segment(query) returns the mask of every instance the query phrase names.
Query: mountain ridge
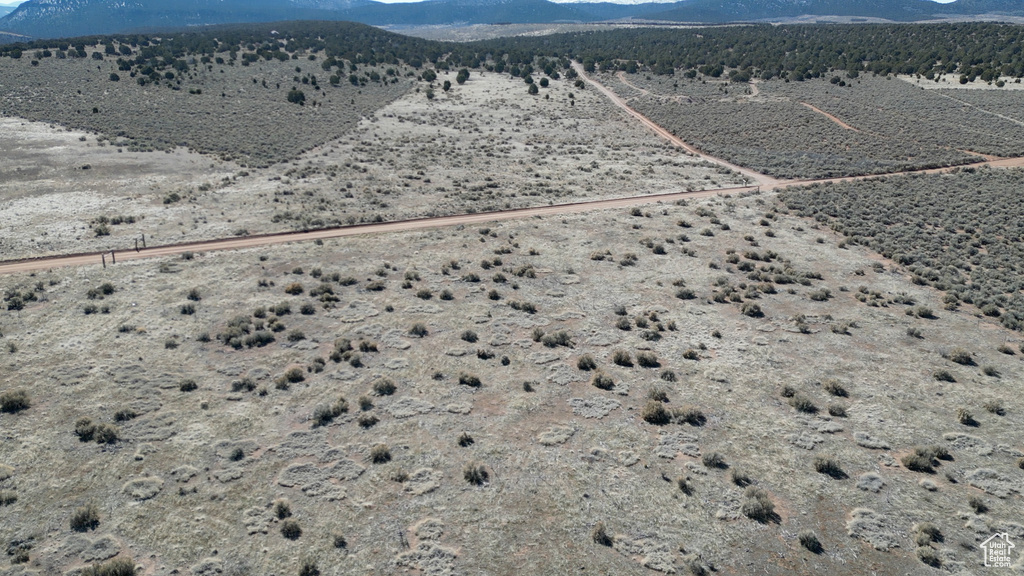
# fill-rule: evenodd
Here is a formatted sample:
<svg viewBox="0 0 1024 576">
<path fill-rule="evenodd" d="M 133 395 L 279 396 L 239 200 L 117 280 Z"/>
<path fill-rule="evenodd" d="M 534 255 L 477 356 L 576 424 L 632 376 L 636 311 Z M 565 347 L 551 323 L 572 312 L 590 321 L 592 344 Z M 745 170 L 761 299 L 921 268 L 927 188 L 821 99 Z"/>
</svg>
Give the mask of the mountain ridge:
<svg viewBox="0 0 1024 576">
<path fill-rule="evenodd" d="M 809 16 L 833 16 L 875 18 L 904 22 L 918 21 L 955 16 L 995 15 L 1024 17 L 1024 4 L 1010 0 L 958 0 L 947 5 L 925 0 L 686 0 L 669 3 L 553 2 L 547 0 L 427 0 L 423 2 L 386 4 L 369 0 L 206 0 L 30 0 L 0 18 L 0 32 L 36 38 L 49 38 L 118 33 L 143 29 L 176 28 L 234 23 L 251 23 L 293 20 L 344 20 L 379 26 L 457 25 L 507 23 L 592 22 L 641 18 L 653 20 L 702 23 L 719 23 L 775 20 Z"/>
</svg>

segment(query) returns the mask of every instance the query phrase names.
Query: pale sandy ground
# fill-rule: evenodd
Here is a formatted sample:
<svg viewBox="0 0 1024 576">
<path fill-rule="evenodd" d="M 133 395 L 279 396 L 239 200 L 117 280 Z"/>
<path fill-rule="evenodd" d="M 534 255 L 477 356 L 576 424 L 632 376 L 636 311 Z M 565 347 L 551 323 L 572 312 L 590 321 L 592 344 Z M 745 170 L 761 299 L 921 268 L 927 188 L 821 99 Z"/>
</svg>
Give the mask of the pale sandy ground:
<svg viewBox="0 0 1024 576">
<path fill-rule="evenodd" d="M 530 97 L 522 80 L 474 72 L 469 82 L 428 101 L 424 92 L 414 92 L 363 120 L 355 130 L 294 160 L 259 171 L 187 152 L 119 153 L 114 146 L 97 146 L 96 138 L 10 118 L 0 121 L 0 147 L 6 160 L 0 170 L 0 259 L 133 247 L 143 234 L 151 245 L 368 221 L 378 217 L 390 220 L 654 193 L 742 186 L 745 179 L 688 155 L 646 130 L 593 90 L 578 90 L 565 80 L 555 81 L 537 97 Z M 97 216 L 144 216 L 138 223 L 110 227 L 111 235 L 97 238 L 89 225 Z M 168 205 L 163 199 L 176 192 L 184 199 Z M 455 82 L 455 73 L 438 78 Z"/>
<path fill-rule="evenodd" d="M 21 414 L 0 414 L 8 440 L 0 444 L 0 461 L 13 469 L 0 488 L 18 499 L 2 508 L 0 539 L 28 547 L 29 564 L 0 568 L 2 575 L 61 574 L 120 553 L 145 566 L 144 574 L 297 574 L 302 559 L 315 559 L 322 574 L 625 574 L 686 573 L 694 564 L 726 574 L 925 574 L 931 571 L 916 559 L 915 523 L 932 522 L 945 539 L 931 545 L 951 573 L 983 573 L 976 544 L 998 530 L 1022 536 L 1020 459 L 1024 404 L 1013 388 L 1024 379 L 1023 353 L 1000 354 L 997 345 L 1020 346 L 1021 337 L 968 310 L 945 312 L 938 293 L 914 284 L 863 247 L 840 249 L 834 233 L 781 213 L 767 227 L 758 223 L 776 202 L 771 194 L 757 196 L 585 214 L 298 244 L 61 270 L 0 278 L 0 290 L 40 291 L 22 312 L 0 312 L 0 391 L 26 389 L 33 405 Z M 716 304 L 710 299 L 724 284 L 754 286 L 729 260 L 731 249 L 746 263 L 745 253 L 776 251 L 775 265 L 823 275 L 809 285 L 778 285 L 778 294 L 743 297 L 761 306 L 764 318 L 743 316 L 738 303 Z M 289 303 L 274 344 L 235 351 L 214 339 L 234 316 L 251 316 L 254 308 Z M 638 416 L 653 388 L 667 392 L 670 408 L 696 406 L 707 424 L 652 426 Z M 121 408 L 133 408 L 139 417 L 119 424 L 122 440 L 110 447 L 78 441 L 72 430 L 81 416 L 109 424 Z M 777 519 L 761 524 L 743 516 L 744 491 L 729 479 L 733 470 L 745 472 L 774 502 Z M 861 285 L 889 299 L 902 292 L 936 311 L 935 321 L 906 316 L 904 305 L 871 308 L 854 299 Z M 953 455 L 931 474 L 910 472 L 897 461 L 915 446 L 944 445 Z M 326 359 L 340 337 L 376 343 L 378 351 L 361 353 L 362 368 Z M 338 301 L 328 309 L 308 293 L 322 282 L 310 276 L 316 268 L 358 280 L 351 287 L 330 282 Z M 284 539 L 270 505 L 285 497 L 303 533 L 296 541 Z M 100 526 L 84 535 L 69 530 L 72 510 L 88 502 L 100 508 Z M 656 353 L 660 368 L 620 367 L 610 360 L 615 350 Z M 597 390 L 576 360 L 589 353 L 616 384 L 612 391 Z M 312 429 L 311 414 L 343 395 L 350 409 L 327 426 Z M 801 415 L 779 393 L 786 384 L 812 400 L 820 412 Z M 815 456 L 835 457 L 848 477 L 836 480 L 813 470 Z M 462 467 L 473 460 L 485 465 L 490 481 L 480 488 L 465 483 Z M 379 423 L 366 429 L 356 423 L 359 396 L 368 394 Z M 572 347 L 547 347 L 533 339 L 534 330 L 569 333 Z M 802 549 L 795 536 L 813 529 L 825 547 L 819 556 Z M 977 366 L 954 365 L 941 355 L 960 346 L 973 353 Z M 598 546 L 588 534 L 601 521 L 616 541 L 613 547 Z M 272 381 L 292 366 L 306 377 L 282 391 Z M 395 382 L 394 396 L 372 396 L 372 383 L 383 376 Z M 390 446 L 391 462 L 373 465 L 369 449 L 380 442 Z M 107 281 L 117 290 L 102 300 L 88 300 L 85 293 Z M 707 469 L 700 458 L 717 451 L 730 468 Z M 837 378 L 850 396 L 830 397 L 822 383 Z M 201 295 L 191 316 L 179 313 L 192 287 Z M 978 515 L 968 507 L 968 496 L 982 497 L 990 511 Z M 257 390 L 233 392 L 231 382 L 251 376 Z M 457 383 L 462 372 L 481 377 L 479 390 Z M 957 408 L 969 410 L 978 426 L 957 423 Z M 679 280 L 696 294 L 692 301 L 675 297 Z M 825 406 L 847 405 L 847 418 L 828 416 Z M 1001 400 L 1006 415 L 989 414 L 982 405 Z M 512 309 L 511 302 L 533 302 L 536 315 Z M 937 382 L 931 374 L 948 369 L 958 382 Z M 417 321 L 429 330 L 423 339 L 407 334 Z M 821 287 L 833 292 L 828 302 L 809 299 Z M 109 307 L 109 313 L 82 314 L 88 304 Z M 305 287 L 297 297 L 283 291 L 293 281 Z M 178 389 L 186 377 L 199 385 L 193 393 Z M 345 549 L 333 547 L 332 532 L 346 536 Z M 632 330 L 617 329 L 619 305 Z M 464 431 L 476 441 L 466 448 L 455 442 Z M 692 494 L 679 491 L 677 477 L 687 478 Z M 637 255 L 635 266 L 619 265 L 629 252 Z M 473 344 L 460 337 L 467 329 L 479 334 Z M 852 320 L 848 336 L 831 329 Z M 677 374 L 674 383 L 659 378 L 664 369 Z M 907 328 L 921 329 L 923 340 L 907 336 Z M 993 366 L 1001 376 L 984 376 L 982 366 Z M 301 330 L 306 339 L 289 342 L 291 331 Z M 205 331 L 214 342 L 195 341 Z"/>
<path fill-rule="evenodd" d="M 958 74 L 941 75 L 938 79 L 929 80 L 923 77 L 919 78 L 915 76 L 905 75 L 896 75 L 896 78 L 920 87 L 926 89 L 990 90 L 1001 91 L 1020 90 L 1024 89 L 1024 83 L 1017 78 L 1009 77 L 999 78 L 1005 83 L 1003 87 L 996 86 L 995 81 L 987 82 L 978 78 L 966 84 L 960 84 Z"/>
</svg>

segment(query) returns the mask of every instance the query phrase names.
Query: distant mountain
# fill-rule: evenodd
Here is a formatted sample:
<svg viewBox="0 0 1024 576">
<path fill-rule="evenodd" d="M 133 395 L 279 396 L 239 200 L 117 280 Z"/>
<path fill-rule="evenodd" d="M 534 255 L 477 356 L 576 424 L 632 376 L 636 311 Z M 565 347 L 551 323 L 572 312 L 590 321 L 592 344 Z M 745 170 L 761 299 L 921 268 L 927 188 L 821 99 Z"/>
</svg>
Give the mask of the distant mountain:
<svg viewBox="0 0 1024 576">
<path fill-rule="evenodd" d="M 1024 14 L 1024 3 L 1019 0 L 959 0 L 950 4 L 940 5 L 940 12 L 944 14 L 965 14 L 969 15 L 986 14 L 1003 14 L 1020 16 Z"/>
<path fill-rule="evenodd" d="M 42 38 L 91 35 L 159 28 L 174 28 L 232 23 L 296 20 L 345 20 L 380 26 L 456 25 L 465 24 L 587 22 L 636 18 L 686 22 L 713 23 L 786 19 L 803 16 L 838 16 L 882 18 L 897 21 L 915 21 L 950 15 L 970 15 L 989 14 L 1024 16 L 1024 0 L 958 0 L 949 4 L 939 4 L 930 0 L 683 0 L 673 3 L 551 2 L 547 0 L 428 0 L 416 3 L 386 4 L 369 0 L 29 0 L 0 19 L 0 41 L 10 41 L 11 34 Z"/>
<path fill-rule="evenodd" d="M 422 2 L 391 4 L 375 2 L 341 11 L 345 19 L 378 26 L 397 25 L 405 26 L 455 24 L 521 23 L 546 23 L 564 21 L 593 21 L 597 19 L 577 5 L 552 3 L 546 0 L 427 0 Z"/>
<path fill-rule="evenodd" d="M 48 38 L 113 33 L 142 28 L 195 26 L 242 22 L 264 22 L 302 19 L 341 20 L 341 11 L 368 0 L 208 0 L 30 0 L 0 19 L 0 30 L 40 38 Z"/>
<path fill-rule="evenodd" d="M 911 21 L 929 19 L 941 12 L 943 5 L 928 0 L 709 0 L 691 0 L 677 4 L 674 8 L 649 16 L 654 19 L 690 22 L 723 22 L 782 19 L 809 15 L 816 16 L 836 16 L 881 18 L 898 21 Z"/>
</svg>

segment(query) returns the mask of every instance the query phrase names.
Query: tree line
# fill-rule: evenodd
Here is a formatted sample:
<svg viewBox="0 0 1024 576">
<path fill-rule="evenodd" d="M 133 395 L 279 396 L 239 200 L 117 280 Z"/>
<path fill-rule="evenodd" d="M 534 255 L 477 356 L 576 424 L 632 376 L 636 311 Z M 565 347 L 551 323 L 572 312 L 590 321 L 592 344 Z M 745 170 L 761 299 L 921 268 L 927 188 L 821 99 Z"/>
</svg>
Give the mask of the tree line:
<svg viewBox="0 0 1024 576">
<path fill-rule="evenodd" d="M 298 54 L 322 54 L 326 61 L 341 68 L 343 63 L 369 65 L 409 65 L 415 68 L 485 68 L 499 72 L 543 62 L 556 62 L 563 70 L 570 59 L 582 62 L 588 70 L 605 70 L 728 77 L 737 81 L 778 78 L 800 80 L 843 71 L 851 78 L 863 73 L 886 74 L 915 74 L 930 78 L 943 74 L 959 74 L 966 80 L 1024 76 L 1024 26 L 994 23 L 807 25 L 778 26 L 762 25 L 691 28 L 643 28 L 569 33 L 538 37 L 513 37 L 466 43 L 439 42 L 413 38 L 354 23 L 296 21 L 280 23 L 235 25 L 172 33 L 99 36 L 66 40 L 45 40 L 0 46 L 0 55 L 19 59 L 24 53 L 34 57 L 88 57 L 86 46 L 104 45 L 104 51 L 91 57 L 126 57 L 131 67 L 182 67 L 176 62 L 189 57 L 246 64 L 263 58 L 296 59 Z"/>
</svg>

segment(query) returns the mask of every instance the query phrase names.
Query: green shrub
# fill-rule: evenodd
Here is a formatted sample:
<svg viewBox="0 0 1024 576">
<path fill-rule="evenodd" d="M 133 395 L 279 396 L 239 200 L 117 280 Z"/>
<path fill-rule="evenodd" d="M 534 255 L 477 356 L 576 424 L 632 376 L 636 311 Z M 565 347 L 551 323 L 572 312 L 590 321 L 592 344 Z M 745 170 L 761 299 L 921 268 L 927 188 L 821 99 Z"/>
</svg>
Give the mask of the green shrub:
<svg viewBox="0 0 1024 576">
<path fill-rule="evenodd" d="M 27 409 L 31 406 L 28 394 L 23 390 L 9 390 L 0 394 L 0 412 L 7 413 L 16 413 Z"/>
<path fill-rule="evenodd" d="M 489 474 L 483 465 L 475 462 L 469 462 L 464 468 L 464 479 L 470 484 L 479 486 L 485 484 L 489 478 Z"/>
<path fill-rule="evenodd" d="M 676 480 L 676 484 L 680 491 L 687 495 L 692 495 L 693 491 L 693 488 L 689 482 L 687 477 L 683 476 L 679 476 Z"/>
<path fill-rule="evenodd" d="M 118 428 L 110 424 L 105 423 L 101 423 L 95 426 L 93 436 L 96 442 L 100 444 L 111 444 L 118 441 L 120 432 Z"/>
<path fill-rule="evenodd" d="M 823 551 L 823 547 L 820 541 L 814 532 L 809 530 L 804 530 L 798 533 L 798 539 L 802 547 L 815 554 L 821 554 Z"/>
<path fill-rule="evenodd" d="M 712 452 L 702 455 L 702 464 L 708 468 L 725 468 L 726 464 L 723 456 L 716 452 Z"/>
<path fill-rule="evenodd" d="M 819 473 L 824 474 L 836 479 L 846 478 L 847 476 L 841 467 L 838 461 L 833 458 L 824 456 L 819 456 L 814 459 L 814 468 Z"/>
<path fill-rule="evenodd" d="M 631 357 L 628 352 L 621 350 L 616 350 L 613 354 L 613 362 L 617 365 L 625 367 L 631 367 L 634 365 L 632 361 Z"/>
<path fill-rule="evenodd" d="M 647 395 L 648 399 L 657 401 L 662 402 L 668 402 L 669 400 L 667 392 L 662 388 L 652 388 Z"/>
<path fill-rule="evenodd" d="M 291 507 L 290 502 L 286 499 L 279 499 L 274 502 L 272 509 L 274 514 L 279 520 L 283 520 L 292 516 Z"/>
<path fill-rule="evenodd" d="M 256 387 L 256 383 L 250 377 L 246 377 L 240 380 L 233 381 L 231 385 L 231 390 L 234 392 L 245 391 L 252 392 Z"/>
<path fill-rule="evenodd" d="M 578 359 L 577 364 L 578 369 L 585 371 L 589 371 L 593 370 L 597 368 L 597 364 L 593 357 L 588 354 L 584 354 Z"/>
<path fill-rule="evenodd" d="M 612 378 L 598 371 L 594 376 L 591 382 L 593 386 L 600 389 L 609 391 L 615 388 L 614 382 Z"/>
<path fill-rule="evenodd" d="M 461 339 L 469 343 L 474 343 L 478 341 L 478 335 L 474 331 L 470 330 L 465 330 L 460 336 Z"/>
<path fill-rule="evenodd" d="M 593 542 L 602 546 L 611 547 L 614 543 L 613 539 L 607 532 L 606 525 L 602 522 L 598 522 L 590 532 L 590 536 Z"/>
<path fill-rule="evenodd" d="M 951 361 L 963 365 L 974 365 L 973 355 L 968 351 L 962 348 L 957 348 L 948 353 L 947 358 Z"/>
<path fill-rule="evenodd" d="M 381 378 L 373 382 L 372 386 L 373 392 L 378 396 L 386 396 L 394 394 L 396 390 L 396 386 L 394 382 L 387 378 Z"/>
<path fill-rule="evenodd" d="M 661 401 L 653 400 L 649 400 L 644 406 L 641 411 L 641 416 L 643 420 L 651 424 L 658 425 L 665 425 L 671 422 L 671 416 L 669 412 Z"/>
<path fill-rule="evenodd" d="M 332 405 L 323 405 L 319 406 L 314 410 L 313 417 L 313 428 L 324 426 L 329 424 L 340 415 L 348 412 L 349 408 L 347 400 L 343 397 L 339 397 Z"/>
<path fill-rule="evenodd" d="M 747 316 L 755 318 L 763 317 L 764 315 L 759 305 L 755 303 L 751 302 L 744 302 L 741 308 L 741 313 Z"/>
<path fill-rule="evenodd" d="M 476 388 L 480 388 L 482 384 L 480 380 L 477 376 L 465 373 L 461 373 L 458 378 L 459 384 Z"/>
<path fill-rule="evenodd" d="M 544 335 L 540 341 L 544 346 L 551 348 L 562 346 L 565 347 L 570 347 L 572 344 L 570 335 L 565 330 Z"/>
<path fill-rule="evenodd" d="M 759 522 L 764 523 L 771 521 L 775 518 L 774 506 L 767 492 L 762 488 L 755 486 L 750 486 L 746 488 L 744 495 L 744 501 L 741 506 L 741 512 L 747 517 Z"/>
<path fill-rule="evenodd" d="M 458 438 L 457 442 L 460 447 L 467 447 L 475 443 L 475 441 L 472 436 L 465 432 L 463 432 Z"/>
<path fill-rule="evenodd" d="M 81 572 L 81 576 L 134 576 L 136 572 L 136 567 L 135 562 L 128 558 L 122 557 L 117 557 L 102 564 L 90 566 Z"/>
<path fill-rule="evenodd" d="M 379 464 L 389 462 L 392 458 L 389 447 L 384 444 L 377 444 L 371 448 L 370 455 L 370 459 L 372 463 Z"/>
<path fill-rule="evenodd" d="M 179 382 L 179 390 L 183 392 L 189 392 L 194 391 L 198 389 L 198 384 L 192 379 L 184 379 Z"/>
<path fill-rule="evenodd" d="M 901 462 L 905 468 L 912 471 L 919 472 L 930 473 L 934 472 L 933 463 L 932 459 L 926 455 L 916 452 L 915 453 L 909 454 L 901 458 Z"/>
<path fill-rule="evenodd" d="M 983 406 L 987 412 L 1000 416 L 1005 416 L 1006 412 L 1001 401 L 997 399 L 993 399 L 985 402 Z"/>
<path fill-rule="evenodd" d="M 357 423 L 361 428 L 366 429 L 370 428 L 377 424 L 380 421 L 376 415 L 367 413 L 362 413 L 357 418 Z"/>
<path fill-rule="evenodd" d="M 290 540 L 296 540 L 302 536 L 302 530 L 298 522 L 292 519 L 286 519 L 281 524 L 280 529 L 282 536 Z"/>
<path fill-rule="evenodd" d="M 706 417 L 699 408 L 692 406 L 686 406 L 673 411 L 673 418 L 680 423 L 685 423 L 694 426 L 703 426 L 707 421 Z"/>
<path fill-rule="evenodd" d="M 136 411 L 130 408 L 123 408 L 115 412 L 114 417 L 115 422 L 122 422 L 131 420 L 137 417 L 138 415 Z"/>
<path fill-rule="evenodd" d="M 321 572 L 318 567 L 317 563 L 312 559 L 302 559 L 300 565 L 299 576 L 320 576 Z"/>
<path fill-rule="evenodd" d="M 946 382 L 956 382 L 956 380 L 952 374 L 948 371 L 943 369 L 938 371 L 934 372 L 933 376 L 937 381 Z"/>
<path fill-rule="evenodd" d="M 424 337 L 428 334 L 428 330 L 426 326 L 422 323 L 414 323 L 409 330 L 409 334 L 413 336 L 420 337 Z"/>
<path fill-rule="evenodd" d="M 823 389 L 831 395 L 839 397 L 848 397 L 848 392 L 843 385 L 834 379 L 827 379 L 823 384 Z"/>
<path fill-rule="evenodd" d="M 70 525 L 71 529 L 77 532 L 83 532 L 93 530 L 98 527 L 100 520 L 98 509 L 94 504 L 89 504 L 76 508 L 73 512 L 70 519 Z"/>
<path fill-rule="evenodd" d="M 8 506 L 17 502 L 18 498 L 17 493 L 13 491 L 8 491 L 0 491 L 0 506 Z"/>
<path fill-rule="evenodd" d="M 791 406 L 800 412 L 812 414 L 817 412 L 819 410 L 811 400 L 801 394 L 797 393 L 790 398 L 789 402 Z"/>
<path fill-rule="evenodd" d="M 360 405 L 360 410 L 364 411 L 368 411 L 374 407 L 372 399 L 368 396 L 364 395 L 359 397 L 358 401 L 359 407 Z"/>
<path fill-rule="evenodd" d="M 917 547 L 916 554 L 920 561 L 925 564 L 936 568 L 940 567 L 942 563 L 940 558 L 935 550 L 927 546 Z"/>
<path fill-rule="evenodd" d="M 637 353 L 636 358 L 637 362 L 641 367 L 648 368 L 656 368 L 661 367 L 656 355 L 653 352 L 647 351 L 642 351 Z"/>
<path fill-rule="evenodd" d="M 740 487 L 745 487 L 753 483 L 752 479 L 746 472 L 736 468 L 735 468 L 730 471 L 729 477 L 732 483 Z"/>
<path fill-rule="evenodd" d="M 968 426 L 977 426 L 978 422 L 974 418 L 970 411 L 964 408 L 958 408 L 956 414 L 957 420 L 960 424 Z"/>
</svg>

